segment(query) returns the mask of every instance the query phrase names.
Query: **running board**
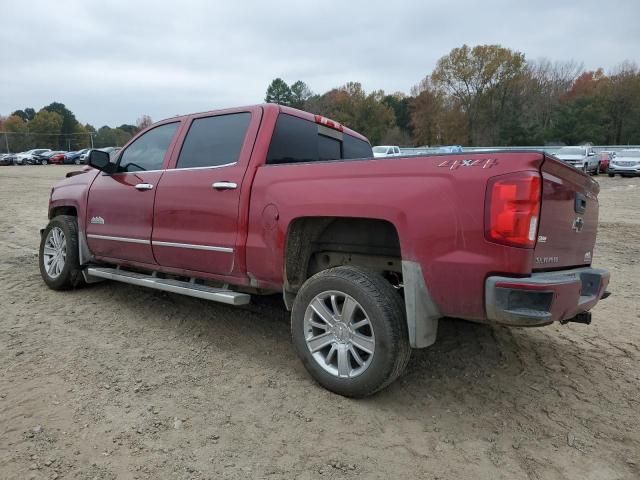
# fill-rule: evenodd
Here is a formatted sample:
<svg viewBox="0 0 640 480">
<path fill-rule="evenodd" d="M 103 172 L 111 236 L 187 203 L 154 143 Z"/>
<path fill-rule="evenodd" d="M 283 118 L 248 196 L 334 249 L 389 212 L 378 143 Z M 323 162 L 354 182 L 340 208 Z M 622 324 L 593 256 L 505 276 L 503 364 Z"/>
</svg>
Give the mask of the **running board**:
<svg viewBox="0 0 640 480">
<path fill-rule="evenodd" d="M 150 288 L 199 298 L 232 305 L 247 305 L 250 301 L 250 295 L 219 288 L 215 288 L 194 283 L 170 279 L 159 278 L 155 276 L 127 271 L 117 268 L 88 267 L 86 270 L 88 276 L 102 278 Z"/>
</svg>

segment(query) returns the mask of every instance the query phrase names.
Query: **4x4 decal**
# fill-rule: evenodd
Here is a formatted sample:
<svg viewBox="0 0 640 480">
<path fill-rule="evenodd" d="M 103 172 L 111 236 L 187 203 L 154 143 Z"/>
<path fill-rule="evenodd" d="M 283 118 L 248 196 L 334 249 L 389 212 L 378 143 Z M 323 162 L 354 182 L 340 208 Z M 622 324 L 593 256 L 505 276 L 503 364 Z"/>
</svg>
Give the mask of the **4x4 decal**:
<svg viewBox="0 0 640 480">
<path fill-rule="evenodd" d="M 449 159 L 442 162 L 437 167 L 447 167 L 451 170 L 454 170 L 460 167 L 473 167 L 490 168 L 497 164 L 498 164 L 498 160 L 493 158 L 487 159 Z"/>
</svg>

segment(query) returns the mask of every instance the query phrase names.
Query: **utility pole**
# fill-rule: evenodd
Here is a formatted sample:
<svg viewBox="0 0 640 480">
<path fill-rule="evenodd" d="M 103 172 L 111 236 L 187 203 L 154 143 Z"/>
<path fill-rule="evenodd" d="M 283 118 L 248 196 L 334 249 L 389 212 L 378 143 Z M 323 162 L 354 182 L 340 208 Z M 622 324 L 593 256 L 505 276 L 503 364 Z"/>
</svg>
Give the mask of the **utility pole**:
<svg viewBox="0 0 640 480">
<path fill-rule="evenodd" d="M 5 137 L 6 153 L 10 153 L 9 149 L 8 136 L 6 132 L 5 133 L 4 135 Z"/>
<path fill-rule="evenodd" d="M 89 133 L 90 137 L 91 150 L 92 149 L 94 148 L 93 137 L 93 133 Z"/>
</svg>

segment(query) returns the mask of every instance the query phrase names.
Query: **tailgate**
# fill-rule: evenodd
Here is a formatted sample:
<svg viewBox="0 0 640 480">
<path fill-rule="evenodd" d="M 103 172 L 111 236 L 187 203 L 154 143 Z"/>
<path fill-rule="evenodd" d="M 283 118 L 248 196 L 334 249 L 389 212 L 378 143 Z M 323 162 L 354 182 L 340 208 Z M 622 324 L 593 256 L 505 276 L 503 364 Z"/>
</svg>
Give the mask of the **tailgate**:
<svg viewBox="0 0 640 480">
<path fill-rule="evenodd" d="M 591 264 L 596 237 L 599 207 L 597 197 L 599 190 L 597 182 L 587 175 L 551 157 L 545 156 L 541 171 L 543 180 L 541 209 L 537 243 L 534 252 L 534 271 L 546 270 L 587 265 Z"/>
</svg>

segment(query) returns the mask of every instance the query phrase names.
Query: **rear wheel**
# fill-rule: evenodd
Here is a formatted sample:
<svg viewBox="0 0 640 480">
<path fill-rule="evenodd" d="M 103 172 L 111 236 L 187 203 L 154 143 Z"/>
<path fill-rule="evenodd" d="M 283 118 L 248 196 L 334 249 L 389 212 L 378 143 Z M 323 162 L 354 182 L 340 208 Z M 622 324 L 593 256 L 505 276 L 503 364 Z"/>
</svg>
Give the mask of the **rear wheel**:
<svg viewBox="0 0 640 480">
<path fill-rule="evenodd" d="M 45 159 L 41 160 L 41 165 L 47 165 L 48 163 L 49 162 Z"/>
<path fill-rule="evenodd" d="M 52 219 L 47 226 L 42 235 L 39 253 L 39 265 L 42 278 L 49 287 L 55 290 L 64 290 L 74 288 L 81 284 L 83 280 L 78 254 L 78 233 L 76 217 L 61 215 Z"/>
<path fill-rule="evenodd" d="M 584 163 L 586 164 L 583 164 L 582 171 L 586 174 L 588 174 L 588 164 Z"/>
<path fill-rule="evenodd" d="M 600 164 L 598 163 L 594 172 L 594 176 L 595 174 L 596 176 L 600 174 L 601 173 Z"/>
<path fill-rule="evenodd" d="M 411 354 L 402 299 L 392 285 L 379 275 L 357 267 L 338 267 L 320 272 L 307 280 L 298 293 L 293 308 L 291 319 L 293 345 L 307 370 L 318 383 L 336 393 L 350 397 L 364 397 L 379 391 L 395 380 L 405 368 Z"/>
</svg>

